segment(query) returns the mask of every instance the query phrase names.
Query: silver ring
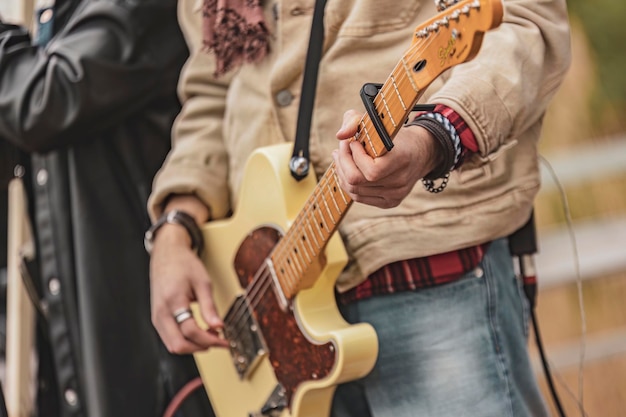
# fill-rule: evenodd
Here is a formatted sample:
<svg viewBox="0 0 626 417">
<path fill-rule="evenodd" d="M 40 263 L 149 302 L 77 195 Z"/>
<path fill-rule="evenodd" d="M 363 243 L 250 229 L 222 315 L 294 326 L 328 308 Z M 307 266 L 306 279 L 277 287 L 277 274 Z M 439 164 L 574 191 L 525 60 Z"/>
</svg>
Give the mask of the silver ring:
<svg viewBox="0 0 626 417">
<path fill-rule="evenodd" d="M 187 307 L 176 310 L 173 314 L 173 316 L 177 324 L 180 324 L 186 320 L 192 317 L 192 313 L 190 309 Z"/>
</svg>

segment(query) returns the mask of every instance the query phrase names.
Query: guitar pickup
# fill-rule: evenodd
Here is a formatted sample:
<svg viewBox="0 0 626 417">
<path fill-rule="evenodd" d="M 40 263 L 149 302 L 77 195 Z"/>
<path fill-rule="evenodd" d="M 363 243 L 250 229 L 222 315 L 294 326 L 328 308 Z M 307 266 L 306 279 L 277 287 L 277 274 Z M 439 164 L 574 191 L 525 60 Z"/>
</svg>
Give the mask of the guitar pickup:
<svg viewBox="0 0 626 417">
<path fill-rule="evenodd" d="M 246 378 L 255 368 L 268 351 L 255 316 L 246 298 L 241 296 L 237 297 L 224 318 L 224 334 L 229 343 L 230 350 L 234 365 L 239 375 L 240 379 Z"/>
</svg>

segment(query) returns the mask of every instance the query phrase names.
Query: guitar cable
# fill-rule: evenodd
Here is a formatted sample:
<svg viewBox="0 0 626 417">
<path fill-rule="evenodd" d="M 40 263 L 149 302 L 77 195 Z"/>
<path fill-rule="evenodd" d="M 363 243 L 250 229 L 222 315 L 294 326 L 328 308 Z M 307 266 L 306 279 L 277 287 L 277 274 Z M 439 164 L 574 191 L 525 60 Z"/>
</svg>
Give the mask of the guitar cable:
<svg viewBox="0 0 626 417">
<path fill-rule="evenodd" d="M 543 345 L 535 312 L 537 293 L 537 275 L 534 261 L 534 257 L 537 252 L 537 241 L 534 214 L 532 211 L 530 217 L 524 226 L 523 226 L 508 237 L 508 241 L 510 253 L 517 258 L 519 270 L 519 274 L 522 281 L 524 292 L 529 303 L 529 310 L 536 343 L 546 379 L 553 400 L 560 417 L 566 417 L 554 384 L 552 376 Z"/>
<path fill-rule="evenodd" d="M 194 378 L 188 382 L 173 396 L 164 413 L 162 417 L 173 417 L 179 409 L 182 404 L 194 391 L 203 386 L 203 383 L 200 376 Z"/>
<path fill-rule="evenodd" d="M 537 289 L 537 279 L 534 261 L 535 255 L 538 251 L 534 217 L 534 211 L 528 221 L 523 227 L 509 236 L 509 248 L 512 255 L 517 257 L 520 276 L 523 283 L 523 288 L 530 305 L 529 310 L 536 344 L 547 383 L 556 409 L 560 417 L 566 417 L 565 413 L 555 387 L 552 375 L 540 332 L 539 325 L 535 312 Z M 573 395 L 565 383 L 560 382 L 577 403 L 581 416 L 587 416 L 583 403 L 583 369 L 585 354 L 586 320 L 586 315 L 584 307 L 582 289 L 582 277 L 580 271 L 578 251 L 567 196 L 553 168 L 546 159 L 540 156 L 540 160 L 547 168 L 557 186 L 563 206 L 566 223 L 574 253 L 578 299 L 581 316 L 581 351 L 579 360 L 578 383 L 578 399 Z"/>
<path fill-rule="evenodd" d="M 583 370 L 586 351 L 586 335 L 587 331 L 586 320 L 586 312 L 584 307 L 582 285 L 582 276 L 580 268 L 580 261 L 577 243 L 575 233 L 573 227 L 573 222 L 566 192 L 554 169 L 547 159 L 539 155 L 540 162 L 544 164 L 557 188 L 563 205 L 563 213 L 566 222 L 573 253 L 576 279 L 577 292 L 581 323 L 581 337 L 578 376 L 578 398 L 574 395 L 563 381 L 559 381 L 577 403 L 581 416 L 586 417 L 587 414 L 584 408 L 583 396 L 584 386 L 583 382 L 584 374 Z"/>
</svg>

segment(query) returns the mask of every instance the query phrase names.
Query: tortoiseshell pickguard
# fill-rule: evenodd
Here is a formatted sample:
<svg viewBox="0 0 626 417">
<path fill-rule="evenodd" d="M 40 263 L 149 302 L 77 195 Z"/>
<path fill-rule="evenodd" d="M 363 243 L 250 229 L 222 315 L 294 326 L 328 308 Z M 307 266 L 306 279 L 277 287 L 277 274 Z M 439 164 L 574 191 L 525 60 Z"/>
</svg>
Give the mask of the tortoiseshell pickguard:
<svg viewBox="0 0 626 417">
<path fill-rule="evenodd" d="M 300 328 L 291 310 L 286 311 L 282 310 L 272 288 L 268 287 L 258 302 L 255 296 L 255 305 L 253 309 L 268 349 L 270 361 L 273 367 L 278 381 L 284 388 L 288 404 L 291 404 L 291 399 L 299 384 L 305 381 L 325 378 L 331 372 L 336 360 L 336 355 L 333 343 L 315 344 L 308 340 Z M 235 257 L 234 266 L 243 288 L 247 287 L 263 264 L 273 248 L 283 235 L 273 227 L 265 226 L 252 231 L 242 243 Z"/>
</svg>

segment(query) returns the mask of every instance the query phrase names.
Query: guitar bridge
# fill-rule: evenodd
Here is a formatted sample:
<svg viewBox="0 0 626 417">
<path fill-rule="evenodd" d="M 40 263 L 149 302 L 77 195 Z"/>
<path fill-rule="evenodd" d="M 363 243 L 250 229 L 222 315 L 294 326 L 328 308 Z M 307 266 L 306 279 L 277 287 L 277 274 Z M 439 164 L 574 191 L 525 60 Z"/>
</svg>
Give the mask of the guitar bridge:
<svg viewBox="0 0 626 417">
<path fill-rule="evenodd" d="M 247 378 L 264 356 L 267 355 L 267 348 L 256 319 L 251 309 L 247 299 L 243 296 L 239 296 L 231 306 L 224 319 L 224 334 L 229 342 L 230 350 L 234 365 L 241 379 Z"/>
</svg>

